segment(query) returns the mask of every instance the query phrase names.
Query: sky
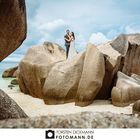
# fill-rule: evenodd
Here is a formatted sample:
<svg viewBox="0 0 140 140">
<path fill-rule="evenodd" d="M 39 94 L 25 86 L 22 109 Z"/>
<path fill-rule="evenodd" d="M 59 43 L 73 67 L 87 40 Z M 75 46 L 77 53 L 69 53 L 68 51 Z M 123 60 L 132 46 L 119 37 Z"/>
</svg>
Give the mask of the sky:
<svg viewBox="0 0 140 140">
<path fill-rule="evenodd" d="M 87 43 L 90 42 L 96 45 L 106 42 L 113 39 L 119 35 L 119 34 L 140 33 L 140 0 L 26 0 L 27 16 L 27 37 L 22 46 L 18 49 L 11 55 L 5 61 L 13 60 L 17 61 L 25 54 L 29 47 L 36 45 L 41 44 L 45 41 L 54 42 L 65 48 L 64 45 L 64 37 L 66 29 L 69 29 L 75 33 L 76 39 L 76 47 L 77 51 L 81 51 L 85 49 Z"/>
</svg>

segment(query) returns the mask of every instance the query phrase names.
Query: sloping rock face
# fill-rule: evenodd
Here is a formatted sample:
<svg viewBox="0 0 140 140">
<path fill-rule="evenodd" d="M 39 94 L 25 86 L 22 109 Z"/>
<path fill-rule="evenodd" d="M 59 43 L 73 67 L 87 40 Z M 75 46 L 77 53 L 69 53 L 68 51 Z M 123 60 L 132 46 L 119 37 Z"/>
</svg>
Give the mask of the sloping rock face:
<svg viewBox="0 0 140 140">
<path fill-rule="evenodd" d="M 70 60 L 64 61 L 59 63 L 54 65 L 54 66 L 51 70 L 47 77 L 43 88 L 44 98 L 45 103 L 50 104 L 57 104 L 74 101 L 75 97 L 77 93 L 77 89 L 78 87 L 79 81 L 81 77 L 83 66 L 85 55 L 84 51 L 83 53 L 77 54 L 79 55 L 72 60 L 74 61 L 68 61 Z"/>
<path fill-rule="evenodd" d="M 112 92 L 112 101 L 113 105 L 120 106 L 126 106 L 130 104 L 135 102 L 136 101 L 140 99 L 140 79 L 138 80 L 137 80 L 132 77 L 130 77 L 120 72 L 118 72 L 117 80 L 116 85 L 117 86 L 113 87 Z"/>
<path fill-rule="evenodd" d="M 140 75 L 140 58 L 139 60 L 140 52 L 140 34 L 132 34 L 128 35 L 121 35 L 117 38 L 111 43 L 112 47 L 120 53 L 121 53 L 124 58 L 122 62 L 122 67 L 121 71 L 127 75 L 129 75 L 129 76 L 133 73 L 138 74 L 136 75 Z"/>
<path fill-rule="evenodd" d="M 68 60 L 54 65 L 46 79 L 43 90 L 45 103 L 50 104 L 55 104 L 68 102 L 75 101 L 77 106 L 86 106 L 92 103 L 95 97 L 98 93 L 101 87 L 105 72 L 104 58 L 103 54 L 99 52 L 97 48 L 93 45 L 88 43 L 86 52 L 81 53 L 76 56 L 72 61 Z"/>
<path fill-rule="evenodd" d="M 78 89 L 76 97 L 76 105 L 82 106 L 86 106 L 92 103 L 94 99 L 98 93 L 102 86 L 103 79 L 105 74 L 105 66 L 104 57 L 102 53 L 100 53 L 98 49 L 94 46 L 90 44 L 88 44 L 85 56 L 83 68 L 82 74 L 79 82 Z"/>
<path fill-rule="evenodd" d="M 61 61 L 65 60 L 65 52 L 61 47 L 56 44 L 47 42 L 46 41 L 43 45 L 30 48 L 25 56 L 20 63 L 19 66 L 18 82 L 20 87 L 21 91 L 32 96 L 40 98 L 43 98 L 43 90 L 42 90 L 46 79 L 53 65 Z"/>
<path fill-rule="evenodd" d="M 105 113 L 96 113 L 88 112 L 85 112 L 81 113 L 75 114 L 60 116 L 49 116 L 32 118 L 22 119 L 15 119 L 3 121 L 0 121 L 0 128 L 140 128 L 140 119 L 133 116 L 129 116 L 121 114 L 115 114 L 107 112 Z"/>
<path fill-rule="evenodd" d="M 18 66 L 16 67 L 10 68 L 4 71 L 2 75 L 3 78 L 9 78 L 7 77 L 15 78 L 17 75 Z"/>
<path fill-rule="evenodd" d="M 7 95 L 1 90 L 0 91 L 0 120 L 14 118 L 18 119 L 16 118 L 26 118 L 27 116 L 24 112 L 15 102 L 16 101 L 14 101 Z"/>
<path fill-rule="evenodd" d="M 0 61 L 1 61 L 14 51 L 21 45 L 23 41 L 26 37 L 26 15 L 25 0 L 0 0 Z"/>
<path fill-rule="evenodd" d="M 137 80 L 137 83 L 138 81 L 140 85 L 140 75 L 134 74 L 132 74 L 131 77 L 136 80 Z"/>
</svg>

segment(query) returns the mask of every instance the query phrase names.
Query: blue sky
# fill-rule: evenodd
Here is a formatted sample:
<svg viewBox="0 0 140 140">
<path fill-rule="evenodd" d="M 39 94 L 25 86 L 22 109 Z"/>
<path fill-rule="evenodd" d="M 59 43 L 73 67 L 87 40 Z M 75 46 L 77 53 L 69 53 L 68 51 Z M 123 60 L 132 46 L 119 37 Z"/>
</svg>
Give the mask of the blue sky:
<svg viewBox="0 0 140 140">
<path fill-rule="evenodd" d="M 28 31 L 27 38 L 21 47 L 10 56 L 16 57 L 16 53 L 24 54 L 28 48 L 34 45 L 41 44 L 45 41 L 49 41 L 57 43 L 64 47 L 64 41 L 63 37 L 66 29 L 70 29 L 70 30 L 75 32 L 76 36 L 76 49 L 79 51 L 83 50 L 88 42 L 91 42 L 97 45 L 105 42 L 114 38 L 122 33 L 127 33 L 125 34 L 140 32 L 140 0 L 26 0 L 27 10 L 27 18 Z"/>
</svg>

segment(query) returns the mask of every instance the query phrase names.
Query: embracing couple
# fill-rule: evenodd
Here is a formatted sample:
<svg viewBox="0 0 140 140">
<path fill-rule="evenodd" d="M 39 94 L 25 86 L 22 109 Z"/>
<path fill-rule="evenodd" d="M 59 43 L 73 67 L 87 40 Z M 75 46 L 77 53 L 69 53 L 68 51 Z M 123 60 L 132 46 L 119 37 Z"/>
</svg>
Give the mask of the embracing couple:
<svg viewBox="0 0 140 140">
<path fill-rule="evenodd" d="M 72 59 L 77 53 L 75 47 L 75 37 L 74 32 L 70 32 L 70 30 L 66 30 L 66 35 L 64 37 L 66 49 L 66 58 L 68 59 Z"/>
</svg>

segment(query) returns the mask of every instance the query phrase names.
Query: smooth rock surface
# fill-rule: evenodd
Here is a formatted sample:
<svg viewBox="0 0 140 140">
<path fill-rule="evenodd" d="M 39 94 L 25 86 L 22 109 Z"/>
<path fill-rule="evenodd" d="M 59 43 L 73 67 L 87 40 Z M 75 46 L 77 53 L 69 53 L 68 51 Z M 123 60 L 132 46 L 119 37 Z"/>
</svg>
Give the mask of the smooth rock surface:
<svg viewBox="0 0 140 140">
<path fill-rule="evenodd" d="M 75 104 L 79 106 L 86 106 L 92 103 L 94 99 L 98 93 L 102 85 L 103 80 L 105 73 L 105 67 L 104 58 L 103 54 L 99 52 L 99 51 L 94 45 L 90 44 L 87 45 L 87 49 L 86 51 L 79 54 L 71 60 L 69 60 L 55 64 L 52 68 L 46 79 L 43 89 L 44 96 L 43 99 L 44 99 L 46 104 L 58 104 L 68 102 L 75 101 Z"/>
<path fill-rule="evenodd" d="M 85 106 L 92 103 L 94 99 L 98 93 L 102 85 L 103 80 L 105 72 L 105 66 L 104 57 L 94 45 L 89 44 L 86 51 L 80 53 L 71 60 L 65 60 L 65 54 L 64 50 L 57 45 L 52 43 L 43 44 L 45 45 L 30 48 L 25 56 L 19 65 L 19 73 L 18 80 L 21 91 L 34 97 L 41 98 L 44 100 L 46 104 L 60 104 L 75 101 L 76 98 L 76 104 L 81 106 Z M 82 95 L 80 95 L 84 87 L 85 87 L 84 91 L 88 90 L 87 92 L 83 92 Z M 82 96 L 86 99 L 81 100 L 81 96 Z M 80 92 L 77 94 L 78 89 Z M 87 82 L 84 84 L 85 80 Z M 79 85 L 80 79 L 81 81 Z"/>
<path fill-rule="evenodd" d="M 140 75 L 140 58 L 139 60 L 140 52 L 140 34 L 134 34 L 124 35 L 124 34 L 117 37 L 114 41 L 113 40 L 111 44 L 113 48 L 119 52 L 124 58 L 121 71 L 126 74 L 126 75 L 131 76 L 132 73 L 139 75 Z"/>
<path fill-rule="evenodd" d="M 30 48 L 25 56 L 21 61 L 19 65 L 19 71 L 18 80 L 20 88 L 23 93 L 28 94 L 35 97 L 42 98 L 43 98 L 43 91 L 42 89 L 44 85 L 46 79 L 51 69 L 54 64 L 65 60 L 65 51 L 58 45 L 53 43 L 47 42 L 46 41 L 43 45 L 32 47 Z"/>
<path fill-rule="evenodd" d="M 18 119 L 16 118 L 26 118 L 27 116 L 22 109 L 18 106 L 16 102 L 12 99 L 5 93 L 1 90 L 0 91 L 0 120 L 14 118 Z"/>
<path fill-rule="evenodd" d="M 76 98 L 76 102 L 75 104 L 79 106 L 86 106 L 92 103 L 94 99 L 98 93 L 102 85 L 104 76 L 105 74 L 105 65 L 104 58 L 103 54 L 99 52 L 99 51 L 94 45 L 90 44 L 88 44 L 85 56 L 83 68 L 82 74 L 79 83 Z"/>
<path fill-rule="evenodd" d="M 78 54 L 71 62 L 71 60 L 67 60 L 63 62 L 60 62 L 54 65 L 51 70 L 46 79 L 43 89 L 44 96 L 43 98 L 45 102 L 45 103 L 50 104 L 58 104 L 67 102 L 74 101 L 77 93 L 77 89 L 78 87 L 79 81 L 81 77 L 83 66 L 85 55 L 84 51 L 83 53 Z"/>
<path fill-rule="evenodd" d="M 18 48 L 22 43 L 26 37 L 26 15 L 25 0 L 0 0 L 0 61 L 1 61 Z"/>
<path fill-rule="evenodd" d="M 118 72 L 117 77 L 116 87 L 115 85 L 112 90 L 112 91 L 111 95 L 112 93 L 112 101 L 113 105 L 118 106 L 126 106 L 130 104 L 130 103 L 134 103 L 136 101 L 140 99 L 140 81 L 137 80 L 124 74 L 120 72 Z"/>
</svg>

